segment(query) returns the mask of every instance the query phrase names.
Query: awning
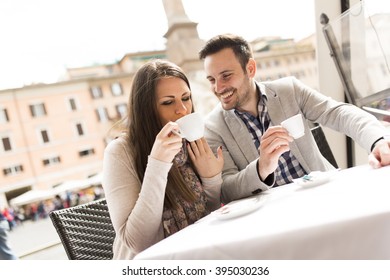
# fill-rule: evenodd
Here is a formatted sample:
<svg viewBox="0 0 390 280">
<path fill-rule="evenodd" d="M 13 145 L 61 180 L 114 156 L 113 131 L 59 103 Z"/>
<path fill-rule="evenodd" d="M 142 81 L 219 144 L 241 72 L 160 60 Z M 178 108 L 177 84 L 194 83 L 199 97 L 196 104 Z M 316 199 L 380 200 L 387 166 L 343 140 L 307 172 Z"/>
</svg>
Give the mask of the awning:
<svg viewBox="0 0 390 280">
<path fill-rule="evenodd" d="M 67 192 L 68 191 L 75 191 L 84 189 L 90 187 L 91 185 L 87 178 L 84 180 L 70 180 L 60 184 L 52 189 L 51 190 L 54 195 L 55 195 Z"/>
<path fill-rule="evenodd" d="M 72 180 L 66 181 L 55 187 L 51 189 L 47 190 L 31 190 L 22 194 L 15 198 L 11 199 L 9 203 L 13 206 L 19 206 L 54 198 L 57 195 L 65 193 L 68 191 L 73 192 L 71 191 L 76 191 L 88 188 L 93 186 L 100 185 L 102 181 L 102 173 L 99 173 L 89 178 L 81 180 Z"/>
<path fill-rule="evenodd" d="M 13 206 L 19 206 L 31 203 L 53 198 L 56 195 L 50 190 L 30 190 L 10 200 L 10 204 Z"/>
<path fill-rule="evenodd" d="M 101 173 L 99 173 L 95 175 L 85 180 L 92 186 L 100 185 L 102 184 L 102 180 L 103 174 Z"/>
</svg>

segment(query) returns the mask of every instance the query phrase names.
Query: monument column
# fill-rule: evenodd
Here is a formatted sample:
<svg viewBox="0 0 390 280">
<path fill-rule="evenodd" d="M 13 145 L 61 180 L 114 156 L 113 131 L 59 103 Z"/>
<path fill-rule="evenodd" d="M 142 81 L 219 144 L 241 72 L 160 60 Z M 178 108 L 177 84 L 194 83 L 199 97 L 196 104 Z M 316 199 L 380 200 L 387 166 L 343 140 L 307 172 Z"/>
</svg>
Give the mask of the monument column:
<svg viewBox="0 0 390 280">
<path fill-rule="evenodd" d="M 167 59 L 179 65 L 184 71 L 189 72 L 198 70 L 203 68 L 202 63 L 198 57 L 198 52 L 205 42 L 199 38 L 197 27 L 197 23 L 191 21 L 186 14 L 181 0 L 163 0 L 163 4 L 167 18 L 168 24 L 168 30 L 164 36 L 167 40 L 166 47 Z"/>
</svg>

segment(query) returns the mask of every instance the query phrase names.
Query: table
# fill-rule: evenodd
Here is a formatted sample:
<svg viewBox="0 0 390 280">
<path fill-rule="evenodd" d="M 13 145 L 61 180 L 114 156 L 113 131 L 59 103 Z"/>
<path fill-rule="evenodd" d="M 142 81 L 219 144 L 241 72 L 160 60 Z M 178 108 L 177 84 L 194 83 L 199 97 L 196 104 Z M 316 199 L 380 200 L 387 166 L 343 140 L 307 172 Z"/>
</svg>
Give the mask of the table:
<svg viewBox="0 0 390 280">
<path fill-rule="evenodd" d="M 313 187 L 302 187 L 294 183 L 274 188 L 260 194 L 264 201 L 259 208 L 245 215 L 225 220 L 217 219 L 216 215 L 211 214 L 192 225 L 154 245 L 137 255 L 135 259 L 181 259 L 185 260 L 194 259 L 240 259 L 297 260 L 384 259 L 390 259 L 390 166 L 377 169 L 373 169 L 367 165 L 362 165 L 337 172 L 329 181 L 321 185 Z"/>
</svg>

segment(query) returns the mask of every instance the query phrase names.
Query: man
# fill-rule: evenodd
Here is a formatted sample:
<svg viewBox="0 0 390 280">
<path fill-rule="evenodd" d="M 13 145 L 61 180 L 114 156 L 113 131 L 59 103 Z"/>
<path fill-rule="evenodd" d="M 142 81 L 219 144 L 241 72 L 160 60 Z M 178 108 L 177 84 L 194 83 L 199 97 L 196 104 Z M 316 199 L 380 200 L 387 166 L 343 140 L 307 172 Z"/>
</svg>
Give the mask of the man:
<svg viewBox="0 0 390 280">
<path fill-rule="evenodd" d="M 294 140 L 280 124 L 284 120 L 299 113 L 308 121 L 318 123 L 348 135 L 369 152 L 369 164 L 375 168 L 390 164 L 390 141 L 385 139 L 389 132 L 376 118 L 355 106 L 335 101 L 306 86 L 293 77 L 284 78 L 270 82 L 256 82 L 254 78 L 256 73 L 256 64 L 248 42 L 239 36 L 227 34 L 216 36 L 208 41 L 199 53 L 200 59 L 204 60 L 204 68 L 212 90 L 220 102 L 207 118 L 205 135 L 212 149 L 223 145 L 225 162 L 223 170 L 222 201 L 226 203 L 233 200 L 249 196 L 270 188 L 292 182 L 292 178 L 297 178 L 316 170 L 324 171 L 335 169 L 321 154 L 311 133 L 309 124 L 305 121 L 305 136 Z"/>
</svg>

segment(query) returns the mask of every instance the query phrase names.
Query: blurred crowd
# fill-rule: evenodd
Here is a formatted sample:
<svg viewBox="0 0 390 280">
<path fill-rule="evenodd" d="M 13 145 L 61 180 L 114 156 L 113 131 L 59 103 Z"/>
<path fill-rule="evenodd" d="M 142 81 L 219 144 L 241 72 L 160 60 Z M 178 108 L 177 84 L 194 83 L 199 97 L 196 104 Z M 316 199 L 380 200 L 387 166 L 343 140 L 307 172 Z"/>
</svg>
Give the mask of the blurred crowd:
<svg viewBox="0 0 390 280">
<path fill-rule="evenodd" d="M 31 203 L 17 207 L 7 206 L 9 207 L 3 207 L 0 212 L 8 222 L 9 226 L 9 230 L 12 231 L 16 226 L 21 225 L 24 221 L 29 220 L 36 221 L 40 219 L 45 219 L 51 211 L 58 210 L 71 207 L 78 205 L 84 204 L 88 202 L 102 198 L 104 195 L 102 187 L 99 185 L 84 190 L 74 191 L 68 191 L 60 195 L 57 195 L 53 198 Z"/>
</svg>

